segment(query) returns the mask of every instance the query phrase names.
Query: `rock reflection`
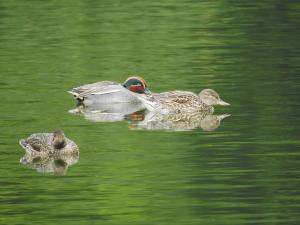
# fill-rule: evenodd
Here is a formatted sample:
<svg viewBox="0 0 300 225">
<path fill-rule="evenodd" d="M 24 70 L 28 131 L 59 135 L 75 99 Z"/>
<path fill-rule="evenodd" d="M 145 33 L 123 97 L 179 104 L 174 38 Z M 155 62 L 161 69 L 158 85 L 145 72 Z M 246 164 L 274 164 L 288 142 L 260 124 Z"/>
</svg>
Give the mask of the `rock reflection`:
<svg viewBox="0 0 300 225">
<path fill-rule="evenodd" d="M 115 106 L 109 108 L 108 106 L 102 107 L 92 107 L 94 108 L 86 107 L 81 107 L 81 106 L 69 111 L 70 112 L 82 116 L 86 119 L 90 121 L 97 122 L 113 122 L 127 120 L 131 129 L 136 130 L 156 130 L 179 131 L 186 131 L 200 128 L 206 131 L 212 131 L 216 129 L 220 126 L 221 121 L 225 118 L 230 116 L 230 114 L 217 115 L 206 113 L 197 112 L 193 113 L 181 113 L 163 114 L 155 112 L 143 111 L 130 112 L 132 108 L 128 107 L 128 103 L 117 107 Z"/>
<path fill-rule="evenodd" d="M 35 170 L 40 173 L 52 173 L 57 176 L 62 176 L 66 175 L 66 174 L 68 167 L 77 163 L 79 159 L 79 152 L 75 154 L 57 155 L 42 155 L 44 156 L 37 155 L 33 156 L 27 153 L 20 159 L 20 163 L 31 169 Z"/>
</svg>

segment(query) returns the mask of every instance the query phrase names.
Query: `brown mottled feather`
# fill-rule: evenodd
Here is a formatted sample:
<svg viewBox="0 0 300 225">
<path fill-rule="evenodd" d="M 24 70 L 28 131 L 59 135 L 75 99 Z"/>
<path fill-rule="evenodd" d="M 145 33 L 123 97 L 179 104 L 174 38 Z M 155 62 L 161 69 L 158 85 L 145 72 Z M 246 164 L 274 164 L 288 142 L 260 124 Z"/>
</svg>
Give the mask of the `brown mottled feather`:
<svg viewBox="0 0 300 225">
<path fill-rule="evenodd" d="M 191 92 L 185 91 L 172 91 L 170 92 L 164 92 L 159 94 L 155 94 L 153 95 L 156 100 L 164 106 L 170 111 L 177 112 L 200 111 L 212 111 L 212 107 L 207 105 L 203 103 L 197 95 Z"/>
</svg>

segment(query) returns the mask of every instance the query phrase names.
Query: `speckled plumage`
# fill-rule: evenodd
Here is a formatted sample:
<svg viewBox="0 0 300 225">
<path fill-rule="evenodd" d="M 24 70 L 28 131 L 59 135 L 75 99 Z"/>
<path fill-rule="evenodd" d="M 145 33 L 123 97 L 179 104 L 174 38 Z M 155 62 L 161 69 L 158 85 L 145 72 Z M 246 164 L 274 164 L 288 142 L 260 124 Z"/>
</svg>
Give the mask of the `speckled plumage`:
<svg viewBox="0 0 300 225">
<path fill-rule="evenodd" d="M 146 108 L 150 111 L 155 111 L 160 112 L 164 114 L 169 113 L 181 113 L 202 112 L 213 113 L 214 110 L 213 105 L 229 105 L 229 104 L 220 99 L 219 95 L 215 91 L 211 89 L 204 89 L 197 95 L 191 92 L 185 91 L 175 91 L 165 92 L 157 94 L 153 94 L 150 96 L 141 96 L 141 100 Z"/>
<path fill-rule="evenodd" d="M 198 112 L 194 111 L 196 112 L 178 113 L 158 114 L 154 112 L 150 112 L 146 113 L 143 120 L 139 120 L 131 121 L 130 126 L 131 124 L 131 129 L 139 130 L 140 129 L 155 130 L 178 131 L 186 131 L 194 129 L 200 128 L 206 131 L 211 131 L 219 127 L 221 120 L 231 115 L 228 114 L 220 115 L 214 115 L 207 112 Z"/>
<path fill-rule="evenodd" d="M 191 92 L 185 91 L 172 91 L 170 92 L 165 92 L 158 94 L 154 94 L 153 96 L 156 100 L 159 103 L 170 112 L 175 112 L 177 113 L 186 112 L 205 111 L 211 113 L 213 112 L 213 107 L 209 105 L 205 104 L 200 100 L 199 96 Z"/>
<path fill-rule="evenodd" d="M 19 142 L 21 146 L 25 149 L 26 153 L 30 154 L 31 155 L 39 155 L 60 154 L 68 154 L 75 153 L 79 152 L 79 149 L 77 145 L 71 140 L 67 138 L 62 134 L 64 133 L 59 133 L 57 136 L 55 132 L 53 133 L 39 133 L 33 134 L 29 137 L 25 139 L 21 139 Z"/>
<path fill-rule="evenodd" d="M 70 154 L 51 154 L 35 155 L 29 154 L 26 152 L 24 156 L 20 159 L 20 163 L 28 167 L 37 171 L 37 172 L 44 173 L 54 172 L 55 175 L 65 175 L 66 172 L 69 166 L 70 166 L 77 163 L 79 159 L 79 152 L 77 152 Z"/>
</svg>

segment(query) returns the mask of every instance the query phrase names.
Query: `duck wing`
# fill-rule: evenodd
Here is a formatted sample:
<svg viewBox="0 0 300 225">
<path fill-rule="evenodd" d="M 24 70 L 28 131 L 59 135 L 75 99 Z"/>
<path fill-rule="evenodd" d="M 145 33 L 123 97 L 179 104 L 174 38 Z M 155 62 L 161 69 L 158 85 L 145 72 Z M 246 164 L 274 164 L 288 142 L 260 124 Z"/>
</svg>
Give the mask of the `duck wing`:
<svg viewBox="0 0 300 225">
<path fill-rule="evenodd" d="M 154 97 L 159 101 L 162 103 L 172 103 L 185 104 L 190 102 L 199 101 L 199 99 L 197 95 L 191 92 L 185 91 L 172 91 L 170 92 L 165 92 L 158 94 L 154 94 Z"/>
<path fill-rule="evenodd" d="M 91 83 L 93 84 L 88 84 L 73 88 L 71 91 L 67 91 L 71 94 L 75 96 L 74 97 L 81 99 L 82 99 L 87 96 L 96 92 L 98 92 L 102 90 L 104 88 L 105 90 L 105 87 L 113 85 L 119 85 L 118 83 L 110 81 L 99 81 L 101 82 Z"/>
<path fill-rule="evenodd" d="M 26 151 L 27 152 L 32 152 L 30 153 L 37 152 L 44 152 L 48 150 L 49 148 L 49 141 L 51 140 L 52 134 L 48 133 L 38 133 L 32 135 L 28 138 L 26 139 L 21 139 L 19 143 Z"/>
</svg>

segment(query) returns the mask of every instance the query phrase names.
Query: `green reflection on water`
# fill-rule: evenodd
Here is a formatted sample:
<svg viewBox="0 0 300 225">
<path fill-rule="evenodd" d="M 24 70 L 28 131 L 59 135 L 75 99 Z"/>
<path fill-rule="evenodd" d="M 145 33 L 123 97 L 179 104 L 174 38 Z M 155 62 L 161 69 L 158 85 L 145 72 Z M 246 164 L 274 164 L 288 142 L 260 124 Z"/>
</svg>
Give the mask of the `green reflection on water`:
<svg viewBox="0 0 300 225">
<path fill-rule="evenodd" d="M 44 224 L 226 224 L 299 224 L 299 133 L 299 62 L 299 38 L 300 4 L 296 1 L 255 1 L 239 3 L 231 1 L 112 1 L 14 1 L 0 2 L 0 89 L 2 101 L 0 127 L 1 136 L 0 145 L 0 224 L 30 224 L 36 222 Z M 154 92 L 180 89 L 198 92 L 207 87 L 215 89 L 233 105 L 227 109 L 218 108 L 216 112 L 233 114 L 214 131 L 206 132 L 198 129 L 188 132 L 130 131 L 127 122 L 107 123 L 94 123 L 68 113 L 75 103 L 66 91 L 77 85 L 102 80 L 122 81 L 130 74 L 143 75 Z M 17 141 L 33 133 L 51 131 L 59 127 L 81 147 L 80 161 L 68 169 L 66 177 L 59 177 L 38 173 L 23 166 L 18 162 L 24 153 Z"/>
</svg>

